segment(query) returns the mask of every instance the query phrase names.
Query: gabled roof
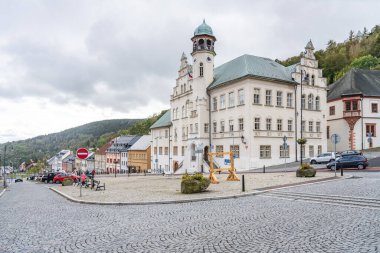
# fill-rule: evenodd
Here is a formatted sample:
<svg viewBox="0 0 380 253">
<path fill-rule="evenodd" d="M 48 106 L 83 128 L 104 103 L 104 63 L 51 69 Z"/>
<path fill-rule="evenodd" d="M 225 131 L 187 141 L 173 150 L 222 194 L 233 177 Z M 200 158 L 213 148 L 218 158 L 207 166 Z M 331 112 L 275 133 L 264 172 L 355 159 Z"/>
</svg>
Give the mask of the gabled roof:
<svg viewBox="0 0 380 253">
<path fill-rule="evenodd" d="M 158 119 L 150 128 L 151 129 L 164 127 L 168 127 L 172 125 L 171 120 L 171 113 L 169 109 L 165 114 Z"/>
<path fill-rule="evenodd" d="M 129 150 L 144 150 L 148 149 L 148 147 L 152 144 L 150 144 L 152 139 L 150 138 L 153 138 L 149 135 L 144 135 L 134 144 L 133 144 Z"/>
<path fill-rule="evenodd" d="M 208 89 L 212 89 L 230 81 L 245 77 L 251 77 L 261 79 L 266 79 L 283 81 L 292 83 L 296 83 L 292 80 L 291 71 L 290 73 L 291 68 L 288 68 L 268 58 L 266 58 L 250 55 L 245 54 L 226 63 L 216 68 L 214 74 L 214 81 L 209 85 Z"/>
<path fill-rule="evenodd" d="M 112 144 L 112 142 L 110 142 L 103 145 L 103 146 L 99 148 L 100 149 L 96 151 L 95 154 L 100 155 L 106 155 L 106 151 Z"/>
<path fill-rule="evenodd" d="M 343 97 L 344 96 L 355 95 L 370 96 L 380 96 L 380 71 L 378 70 L 351 69 L 348 73 L 334 83 L 329 86 L 327 98 L 328 101 Z"/>
<path fill-rule="evenodd" d="M 111 146 L 105 151 L 107 152 L 123 152 L 128 150 L 141 136 L 135 135 L 128 135 L 124 136 L 120 136 L 114 139 Z"/>
</svg>

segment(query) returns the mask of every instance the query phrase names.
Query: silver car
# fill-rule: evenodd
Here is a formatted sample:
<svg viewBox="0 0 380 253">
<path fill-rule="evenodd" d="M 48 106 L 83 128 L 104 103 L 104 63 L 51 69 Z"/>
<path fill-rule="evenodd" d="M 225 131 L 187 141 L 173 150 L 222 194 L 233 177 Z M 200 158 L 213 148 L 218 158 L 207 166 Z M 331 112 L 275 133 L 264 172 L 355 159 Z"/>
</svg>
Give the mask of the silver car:
<svg viewBox="0 0 380 253">
<path fill-rule="evenodd" d="M 321 153 L 321 154 L 315 157 L 311 157 L 310 159 L 310 163 L 312 164 L 323 163 L 328 163 L 334 161 L 336 156 L 334 152 L 324 152 L 326 153 Z"/>
</svg>

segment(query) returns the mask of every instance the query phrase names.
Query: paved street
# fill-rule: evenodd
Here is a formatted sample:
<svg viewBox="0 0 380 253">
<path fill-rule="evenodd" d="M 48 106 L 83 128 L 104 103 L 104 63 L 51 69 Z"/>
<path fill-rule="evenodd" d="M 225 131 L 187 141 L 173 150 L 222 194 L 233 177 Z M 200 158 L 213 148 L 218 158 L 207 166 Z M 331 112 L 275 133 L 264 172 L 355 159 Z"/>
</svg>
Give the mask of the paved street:
<svg viewBox="0 0 380 253">
<path fill-rule="evenodd" d="M 49 190 L 45 186 L 32 183 L 16 183 L 0 199 L 0 216 L 1 220 L 0 239 L 0 253 L 15 252 L 335 252 L 380 252 L 380 208 L 354 207 L 338 204 L 326 204 L 294 198 L 277 197 L 273 194 L 265 194 L 244 198 L 182 204 L 139 206 L 99 206 L 71 203 Z M 380 199 L 380 172 L 361 172 L 356 174 L 359 178 L 343 180 L 280 190 L 284 193 L 292 193 L 329 194 L 345 196 L 354 196 Z"/>
</svg>

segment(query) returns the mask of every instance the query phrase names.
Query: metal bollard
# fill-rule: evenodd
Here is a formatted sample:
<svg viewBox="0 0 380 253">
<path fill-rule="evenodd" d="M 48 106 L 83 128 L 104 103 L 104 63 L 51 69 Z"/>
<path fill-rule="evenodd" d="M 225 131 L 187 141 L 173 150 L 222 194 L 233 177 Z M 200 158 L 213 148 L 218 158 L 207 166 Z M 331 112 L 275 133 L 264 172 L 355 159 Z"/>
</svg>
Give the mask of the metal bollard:
<svg viewBox="0 0 380 253">
<path fill-rule="evenodd" d="M 344 170 L 342 165 L 341 170 L 341 176 L 343 176 L 343 170 Z"/>
<path fill-rule="evenodd" d="M 245 192 L 245 178 L 243 174 L 242 177 L 242 192 Z"/>
<path fill-rule="evenodd" d="M 265 173 L 265 164 L 263 167 L 263 173 Z"/>
</svg>

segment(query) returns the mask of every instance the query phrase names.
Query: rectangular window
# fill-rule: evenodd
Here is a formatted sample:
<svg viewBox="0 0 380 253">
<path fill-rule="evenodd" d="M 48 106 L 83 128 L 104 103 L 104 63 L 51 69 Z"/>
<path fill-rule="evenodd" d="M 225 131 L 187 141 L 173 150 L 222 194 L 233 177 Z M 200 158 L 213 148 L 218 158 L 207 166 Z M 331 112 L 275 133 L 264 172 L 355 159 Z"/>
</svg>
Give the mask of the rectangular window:
<svg viewBox="0 0 380 253">
<path fill-rule="evenodd" d="M 225 95 L 224 94 L 220 96 L 220 109 L 225 109 Z"/>
<path fill-rule="evenodd" d="M 167 147 L 165 147 L 164 152 L 165 150 L 165 155 L 168 155 L 169 148 Z"/>
<path fill-rule="evenodd" d="M 161 146 L 160 148 L 159 146 L 159 155 L 162 155 L 163 154 L 162 150 L 163 151 Z"/>
<path fill-rule="evenodd" d="M 370 132 L 372 137 L 376 137 L 376 124 L 366 124 L 366 135 L 367 137 Z"/>
<path fill-rule="evenodd" d="M 316 122 L 316 132 L 320 133 L 321 131 L 321 122 Z"/>
<path fill-rule="evenodd" d="M 220 125 L 220 132 L 224 132 L 225 130 L 225 123 L 226 122 L 222 121 L 220 123 L 221 127 Z"/>
<path fill-rule="evenodd" d="M 239 118 L 238 120 L 239 124 L 239 131 L 243 131 L 244 129 L 244 119 L 243 118 Z"/>
<path fill-rule="evenodd" d="M 271 105 L 272 103 L 272 98 L 271 100 L 272 96 L 272 91 L 270 90 L 266 90 L 266 100 L 265 104 L 267 105 Z"/>
<path fill-rule="evenodd" d="M 217 97 L 213 97 L 213 111 L 216 111 L 217 109 Z"/>
<path fill-rule="evenodd" d="M 178 146 L 174 146 L 173 149 L 173 155 L 176 156 L 178 155 Z"/>
<path fill-rule="evenodd" d="M 213 122 L 213 132 L 216 133 L 217 133 L 217 122 Z"/>
<path fill-rule="evenodd" d="M 254 129 L 256 130 L 260 130 L 260 118 L 255 118 L 254 121 Z"/>
<path fill-rule="evenodd" d="M 305 127 L 306 121 L 302 121 L 301 128 L 304 133 L 305 131 Z"/>
<path fill-rule="evenodd" d="M 282 131 L 282 119 L 277 119 L 277 131 Z"/>
<path fill-rule="evenodd" d="M 181 153 L 182 156 L 184 156 L 185 150 L 185 146 L 182 146 Z"/>
<path fill-rule="evenodd" d="M 198 129 L 199 131 L 198 127 L 198 123 L 195 123 L 195 133 L 198 133 Z"/>
<path fill-rule="evenodd" d="M 223 145 L 216 145 L 216 152 L 219 153 L 220 151 L 220 153 L 224 152 L 223 149 Z M 218 154 L 217 157 L 223 157 L 223 154 Z"/>
<path fill-rule="evenodd" d="M 229 120 L 229 131 L 232 132 L 234 131 L 234 127 L 233 120 Z"/>
<path fill-rule="evenodd" d="M 372 113 L 378 113 L 378 104 L 376 103 L 372 103 L 371 106 Z"/>
<path fill-rule="evenodd" d="M 326 133 L 327 136 L 325 137 L 328 139 L 330 139 L 330 126 L 327 126 Z"/>
<path fill-rule="evenodd" d="M 258 88 L 254 88 L 254 99 L 253 103 L 256 104 L 260 104 L 260 89 Z"/>
<path fill-rule="evenodd" d="M 351 111 L 351 101 L 346 101 L 345 104 L 345 110 L 347 111 Z"/>
<path fill-rule="evenodd" d="M 271 146 L 269 145 L 260 145 L 260 159 L 267 159 L 271 158 Z"/>
<path fill-rule="evenodd" d="M 230 92 L 229 95 L 229 107 L 233 107 L 234 105 L 234 92 Z"/>
<path fill-rule="evenodd" d="M 269 118 L 267 118 L 266 121 L 266 130 L 271 130 L 271 126 L 272 120 Z"/>
<path fill-rule="evenodd" d="M 239 158 L 240 153 L 239 150 L 239 145 L 230 145 L 230 152 L 233 152 L 234 158 Z"/>
<path fill-rule="evenodd" d="M 314 146 L 313 145 L 309 145 L 309 157 L 314 157 Z"/>
<path fill-rule="evenodd" d="M 318 145 L 318 154 L 316 155 L 320 155 L 322 152 L 322 145 Z"/>
<path fill-rule="evenodd" d="M 157 147 L 154 147 L 154 154 L 158 155 L 157 154 Z M 108 163 L 108 159 L 107 157 L 107 161 Z"/>
<path fill-rule="evenodd" d="M 281 91 L 277 91 L 277 104 L 276 102 L 277 106 L 282 106 L 282 92 Z"/>
<path fill-rule="evenodd" d="M 309 132 L 313 132 L 313 121 L 309 121 Z"/>
<path fill-rule="evenodd" d="M 244 105 L 244 91 L 245 90 L 242 89 L 238 90 L 238 105 Z"/>
<path fill-rule="evenodd" d="M 357 109 L 358 111 L 358 101 L 352 101 L 352 110 L 356 111 Z"/>
<path fill-rule="evenodd" d="M 288 120 L 288 131 L 292 131 L 293 120 L 292 122 L 292 120 Z"/>
<path fill-rule="evenodd" d="M 280 145 L 280 158 L 289 158 L 289 146 L 288 144 L 284 150 L 284 145 Z"/>
<path fill-rule="evenodd" d="M 293 103 L 293 94 L 291 93 L 287 93 L 287 107 L 292 107 Z"/>
<path fill-rule="evenodd" d="M 209 125 L 210 124 L 206 123 L 204 125 L 204 133 L 208 133 L 209 131 Z"/>
</svg>

